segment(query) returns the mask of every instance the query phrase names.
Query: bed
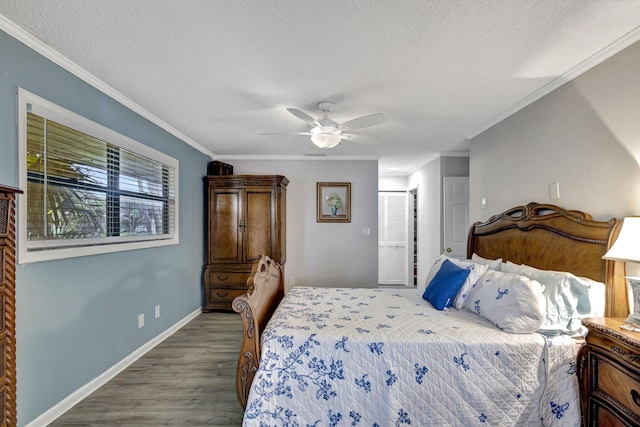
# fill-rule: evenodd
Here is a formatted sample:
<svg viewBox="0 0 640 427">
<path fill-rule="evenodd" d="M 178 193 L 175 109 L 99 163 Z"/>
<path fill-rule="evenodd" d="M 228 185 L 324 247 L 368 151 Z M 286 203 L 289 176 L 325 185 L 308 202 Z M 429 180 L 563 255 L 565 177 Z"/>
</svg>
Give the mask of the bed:
<svg viewBox="0 0 640 427">
<path fill-rule="evenodd" d="M 244 425 L 336 426 L 343 425 L 383 426 L 396 425 L 523 425 L 580 426 L 580 410 L 575 361 L 582 341 L 573 334 L 508 333 L 504 323 L 499 324 L 491 316 L 509 311 L 483 309 L 482 316 L 474 311 L 473 297 L 481 290 L 490 288 L 487 281 L 471 291 L 464 307 L 439 310 L 415 291 L 367 289 L 295 287 L 284 297 L 282 267 L 264 256 L 253 268 L 248 295 L 237 297 L 232 306 L 242 316 L 244 331 L 236 378 L 238 398 L 245 411 Z M 589 214 L 531 202 L 472 225 L 469 233 L 467 255 L 486 267 L 482 278 L 504 273 L 487 273 L 490 265 L 518 269 L 523 264 L 546 273 L 550 270 L 601 283 L 606 296 L 601 313 L 609 316 L 625 316 L 628 312 L 623 264 L 601 259 L 619 233 L 620 222 L 614 219 L 604 222 L 593 220 Z M 498 287 L 498 294 L 517 293 L 516 288 Z M 522 276 L 504 272 L 505 277 Z"/>
</svg>

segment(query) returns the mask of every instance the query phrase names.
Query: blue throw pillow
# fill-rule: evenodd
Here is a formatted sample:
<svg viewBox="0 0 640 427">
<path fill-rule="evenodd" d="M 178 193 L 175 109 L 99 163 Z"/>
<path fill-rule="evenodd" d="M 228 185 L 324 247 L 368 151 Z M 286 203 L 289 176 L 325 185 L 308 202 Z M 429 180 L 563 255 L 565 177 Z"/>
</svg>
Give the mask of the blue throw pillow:
<svg viewBox="0 0 640 427">
<path fill-rule="evenodd" d="M 449 307 L 452 303 L 455 297 L 470 273 L 470 270 L 458 267 L 447 259 L 442 264 L 440 269 L 435 275 L 424 291 L 423 298 L 431 303 L 436 309 L 441 310 Z"/>
</svg>

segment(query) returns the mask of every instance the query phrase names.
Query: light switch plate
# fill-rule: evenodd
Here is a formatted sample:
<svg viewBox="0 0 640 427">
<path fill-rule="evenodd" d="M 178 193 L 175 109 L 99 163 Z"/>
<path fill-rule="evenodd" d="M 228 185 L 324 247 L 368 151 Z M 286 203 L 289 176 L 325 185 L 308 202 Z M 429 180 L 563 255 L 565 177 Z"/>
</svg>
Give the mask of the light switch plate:
<svg viewBox="0 0 640 427">
<path fill-rule="evenodd" d="M 549 183 L 549 198 L 552 200 L 559 199 L 560 197 L 559 182 Z"/>
</svg>

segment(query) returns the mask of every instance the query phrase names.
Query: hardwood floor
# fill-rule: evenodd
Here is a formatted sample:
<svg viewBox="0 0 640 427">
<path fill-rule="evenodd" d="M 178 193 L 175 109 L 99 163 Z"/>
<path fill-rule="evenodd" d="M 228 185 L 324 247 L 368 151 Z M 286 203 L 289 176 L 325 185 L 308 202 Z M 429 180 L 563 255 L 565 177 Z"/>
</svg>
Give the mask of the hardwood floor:
<svg viewBox="0 0 640 427">
<path fill-rule="evenodd" d="M 235 390 L 235 373 L 242 332 L 240 317 L 237 313 L 210 312 L 201 314 L 138 360 L 106 384 L 52 423 L 52 427 L 106 426 L 190 426 L 241 426 L 243 412 L 237 400 Z"/>
</svg>

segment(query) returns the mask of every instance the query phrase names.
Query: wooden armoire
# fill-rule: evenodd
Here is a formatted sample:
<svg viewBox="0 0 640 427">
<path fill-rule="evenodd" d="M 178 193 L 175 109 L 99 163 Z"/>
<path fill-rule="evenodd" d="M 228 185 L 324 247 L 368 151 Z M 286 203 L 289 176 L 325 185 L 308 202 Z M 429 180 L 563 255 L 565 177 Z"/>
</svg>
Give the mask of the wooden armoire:
<svg viewBox="0 0 640 427">
<path fill-rule="evenodd" d="M 286 216 L 286 187 L 289 181 L 286 177 L 278 175 L 226 175 L 226 176 L 204 176 L 206 216 L 207 224 L 206 252 L 207 263 L 204 268 L 203 282 L 204 286 L 203 311 L 220 310 L 231 311 L 234 298 L 247 292 L 247 280 L 251 272 L 252 265 L 264 255 L 283 265 L 286 260 L 286 236 L 285 232 Z"/>
<path fill-rule="evenodd" d="M 23 191 L 8 187 L 0 186 L 0 320 L 0 403 L 1 407 L 0 426 L 9 427 L 17 425 L 16 384 L 17 386 L 16 371 L 15 300 L 15 274 L 16 268 L 15 194 Z"/>
</svg>

